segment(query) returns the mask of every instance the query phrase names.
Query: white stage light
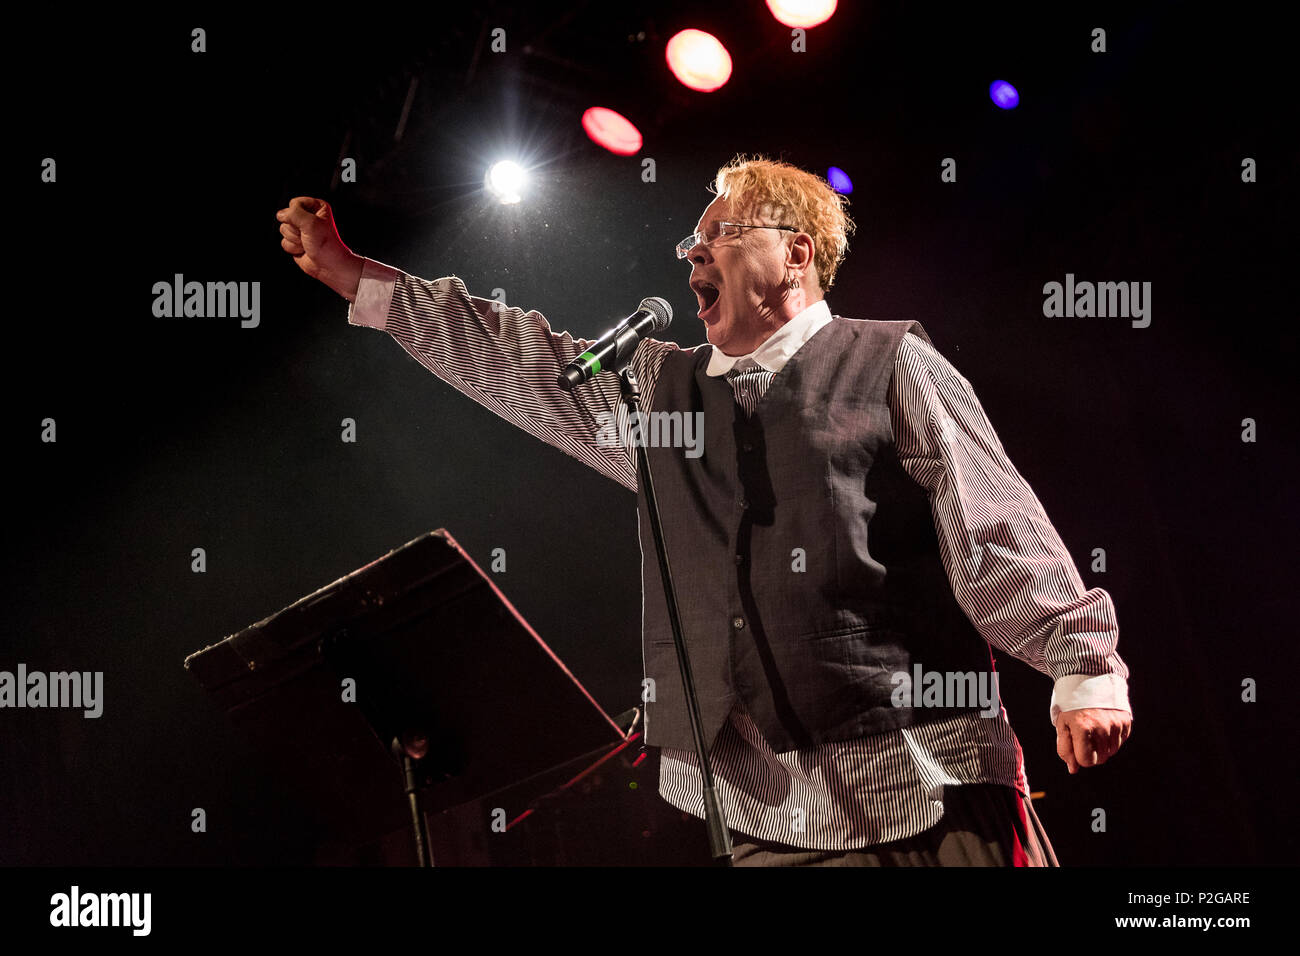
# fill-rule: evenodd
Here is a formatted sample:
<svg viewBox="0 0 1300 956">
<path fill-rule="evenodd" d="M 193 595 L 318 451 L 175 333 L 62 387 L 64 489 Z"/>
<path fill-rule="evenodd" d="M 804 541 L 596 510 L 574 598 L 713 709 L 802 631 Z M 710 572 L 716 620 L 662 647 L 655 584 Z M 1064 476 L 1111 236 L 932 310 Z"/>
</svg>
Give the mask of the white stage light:
<svg viewBox="0 0 1300 956">
<path fill-rule="evenodd" d="M 526 179 L 525 171 L 517 164 L 511 161 L 501 161 L 492 165 L 488 171 L 485 181 L 486 189 L 503 204 L 518 203 L 521 199 L 521 191 Z"/>
</svg>

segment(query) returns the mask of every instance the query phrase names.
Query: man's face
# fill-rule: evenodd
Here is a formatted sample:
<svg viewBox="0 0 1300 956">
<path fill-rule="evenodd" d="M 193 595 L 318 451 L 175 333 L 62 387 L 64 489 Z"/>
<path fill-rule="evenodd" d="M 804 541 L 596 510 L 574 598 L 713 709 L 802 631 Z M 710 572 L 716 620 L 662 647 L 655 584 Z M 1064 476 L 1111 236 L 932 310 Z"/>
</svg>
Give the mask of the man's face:
<svg viewBox="0 0 1300 956">
<path fill-rule="evenodd" d="M 689 281 L 700 305 L 699 318 L 705 323 L 708 342 L 730 355 L 742 355 L 752 351 L 783 323 L 774 316 L 782 301 L 786 271 L 786 246 L 782 238 L 790 234 L 772 229 L 746 229 L 735 235 L 718 238 L 711 242 L 697 244 L 687 256 L 693 267 Z M 727 202 L 718 197 L 707 207 L 696 226 L 696 231 L 708 236 L 716 236 L 718 223 L 725 221 L 778 225 L 775 221 L 758 214 L 743 216 Z M 708 284 L 717 289 L 716 296 Z"/>
</svg>

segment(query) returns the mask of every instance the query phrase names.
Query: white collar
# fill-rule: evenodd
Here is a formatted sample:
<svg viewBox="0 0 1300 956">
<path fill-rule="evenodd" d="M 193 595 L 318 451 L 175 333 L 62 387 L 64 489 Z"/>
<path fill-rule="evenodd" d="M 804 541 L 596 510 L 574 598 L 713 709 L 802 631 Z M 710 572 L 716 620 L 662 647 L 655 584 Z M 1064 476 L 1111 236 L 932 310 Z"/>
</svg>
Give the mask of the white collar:
<svg viewBox="0 0 1300 956">
<path fill-rule="evenodd" d="M 706 374 L 714 377 L 723 375 L 739 363 L 755 364 L 771 372 L 779 372 L 789 359 L 815 334 L 831 321 L 832 315 L 825 299 L 820 299 L 787 322 L 750 354 L 739 356 L 728 356 L 716 347 L 712 347 Z"/>
</svg>

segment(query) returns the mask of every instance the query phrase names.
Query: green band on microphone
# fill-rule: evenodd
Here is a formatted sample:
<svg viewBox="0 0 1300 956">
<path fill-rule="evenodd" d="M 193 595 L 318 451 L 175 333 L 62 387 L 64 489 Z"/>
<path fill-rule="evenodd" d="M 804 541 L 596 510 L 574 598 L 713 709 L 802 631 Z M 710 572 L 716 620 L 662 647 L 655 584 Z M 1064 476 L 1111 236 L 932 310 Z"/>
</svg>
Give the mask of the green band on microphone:
<svg viewBox="0 0 1300 956">
<path fill-rule="evenodd" d="M 592 370 L 593 374 L 599 373 L 601 369 L 601 362 L 590 352 L 584 352 L 579 358 L 582 360 L 590 361 L 592 364 Z"/>
</svg>

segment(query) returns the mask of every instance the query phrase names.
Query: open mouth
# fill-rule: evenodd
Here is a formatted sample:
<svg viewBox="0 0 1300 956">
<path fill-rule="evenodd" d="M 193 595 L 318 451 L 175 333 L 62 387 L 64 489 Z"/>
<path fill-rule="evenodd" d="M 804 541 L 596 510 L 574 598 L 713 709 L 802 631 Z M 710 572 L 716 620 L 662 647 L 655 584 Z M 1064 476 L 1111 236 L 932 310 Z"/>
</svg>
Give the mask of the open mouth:
<svg viewBox="0 0 1300 956">
<path fill-rule="evenodd" d="M 718 288 L 711 283 L 702 281 L 694 284 L 693 288 L 697 295 L 700 306 L 698 317 L 707 320 L 716 311 L 716 307 L 720 294 Z"/>
</svg>

